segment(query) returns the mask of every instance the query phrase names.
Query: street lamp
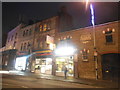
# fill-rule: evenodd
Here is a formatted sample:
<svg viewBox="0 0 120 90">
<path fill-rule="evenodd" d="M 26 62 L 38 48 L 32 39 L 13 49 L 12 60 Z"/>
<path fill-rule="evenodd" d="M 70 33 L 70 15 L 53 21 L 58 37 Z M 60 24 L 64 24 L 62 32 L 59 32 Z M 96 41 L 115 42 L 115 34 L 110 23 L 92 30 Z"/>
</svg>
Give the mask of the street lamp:
<svg viewBox="0 0 120 90">
<path fill-rule="evenodd" d="M 91 17 L 91 21 L 93 28 L 93 38 L 94 50 L 94 54 L 95 68 L 96 80 L 98 79 L 98 63 L 97 56 L 96 43 L 96 39 L 95 35 L 96 37 L 95 32 L 95 28 L 94 15 L 94 9 L 92 3 L 90 3 L 90 7 Z M 88 1 L 89 0 L 86 0 L 86 6 L 87 8 Z"/>
</svg>

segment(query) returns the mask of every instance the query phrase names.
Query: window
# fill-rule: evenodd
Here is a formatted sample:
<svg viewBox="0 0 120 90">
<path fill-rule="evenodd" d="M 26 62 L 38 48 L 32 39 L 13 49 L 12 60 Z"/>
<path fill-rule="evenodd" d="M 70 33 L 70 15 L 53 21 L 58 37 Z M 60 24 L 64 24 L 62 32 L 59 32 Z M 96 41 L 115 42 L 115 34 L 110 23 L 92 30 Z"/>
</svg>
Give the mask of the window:
<svg viewBox="0 0 120 90">
<path fill-rule="evenodd" d="M 88 56 L 89 50 L 84 49 L 82 50 L 81 51 L 83 61 L 88 61 Z"/>
<path fill-rule="evenodd" d="M 106 35 L 106 42 L 113 42 L 113 40 L 112 35 Z"/>
<path fill-rule="evenodd" d="M 21 45 L 21 50 L 20 48 L 21 52 L 23 47 L 23 42 Z"/>
<path fill-rule="evenodd" d="M 23 36 L 25 36 L 25 31 L 23 31 Z"/>
<path fill-rule="evenodd" d="M 29 45 L 29 41 L 27 45 L 27 50 L 28 50 L 30 43 Z"/>
<path fill-rule="evenodd" d="M 8 37 L 8 41 L 9 43 L 9 39 Z"/>
<path fill-rule="evenodd" d="M 32 31 L 32 30 L 30 28 L 29 33 L 30 36 Z"/>
<path fill-rule="evenodd" d="M 114 27 L 113 29 L 107 28 L 107 30 L 105 30 L 104 29 L 103 34 L 105 34 L 105 37 L 106 43 L 112 43 L 113 41 L 113 32 L 115 32 L 115 31 Z"/>
<path fill-rule="evenodd" d="M 44 28 L 43 31 L 46 31 L 47 30 L 47 26 L 48 25 L 44 24 Z"/>
<path fill-rule="evenodd" d="M 17 34 L 16 32 L 15 39 L 17 38 Z"/>
<path fill-rule="evenodd" d="M 28 33 L 28 29 L 26 32 L 26 36 L 27 36 L 29 32 Z"/>
<path fill-rule="evenodd" d="M 16 44 L 16 40 L 13 45 L 14 48 Z"/>
<path fill-rule="evenodd" d="M 43 46 L 43 42 L 40 42 L 40 48 L 44 47 Z"/>
<path fill-rule="evenodd" d="M 13 40 L 13 36 L 12 34 L 11 41 Z"/>
<path fill-rule="evenodd" d="M 25 51 L 26 47 L 26 43 L 24 43 L 24 48 L 23 48 Z"/>
<path fill-rule="evenodd" d="M 40 31 L 42 31 L 43 30 L 43 26 L 41 24 L 40 26 Z"/>
<path fill-rule="evenodd" d="M 50 30 L 51 29 L 50 22 L 48 24 L 48 30 Z"/>
</svg>

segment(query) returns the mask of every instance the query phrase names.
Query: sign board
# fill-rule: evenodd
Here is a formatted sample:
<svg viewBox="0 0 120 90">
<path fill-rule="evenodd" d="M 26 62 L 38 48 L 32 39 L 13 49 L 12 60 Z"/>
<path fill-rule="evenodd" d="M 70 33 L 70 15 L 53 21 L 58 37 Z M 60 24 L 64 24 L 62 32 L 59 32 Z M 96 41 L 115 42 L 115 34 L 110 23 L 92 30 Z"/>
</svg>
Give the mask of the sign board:
<svg viewBox="0 0 120 90">
<path fill-rule="evenodd" d="M 80 38 L 81 41 L 87 41 L 91 40 L 91 34 L 83 34 L 85 35 L 81 35 Z"/>
<path fill-rule="evenodd" d="M 96 51 L 94 52 L 94 56 L 97 56 L 98 55 Z"/>
<path fill-rule="evenodd" d="M 46 43 L 51 44 L 52 43 L 53 45 L 54 41 L 54 37 L 52 37 L 48 35 L 46 37 Z"/>
</svg>

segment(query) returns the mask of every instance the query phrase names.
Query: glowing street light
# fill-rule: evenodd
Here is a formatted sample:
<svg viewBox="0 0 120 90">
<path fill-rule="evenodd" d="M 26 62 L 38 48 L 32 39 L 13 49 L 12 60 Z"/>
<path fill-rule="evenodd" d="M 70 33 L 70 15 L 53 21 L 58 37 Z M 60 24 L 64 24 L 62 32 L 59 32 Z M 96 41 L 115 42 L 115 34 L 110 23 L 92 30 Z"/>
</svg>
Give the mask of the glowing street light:
<svg viewBox="0 0 120 90">
<path fill-rule="evenodd" d="M 55 55 L 60 56 L 73 55 L 75 52 L 75 48 L 71 47 L 61 47 L 55 50 Z"/>
<path fill-rule="evenodd" d="M 97 57 L 96 44 L 96 39 L 95 35 L 96 37 L 95 33 L 95 29 L 94 24 L 95 26 L 94 15 L 94 8 L 92 4 L 93 3 L 90 3 L 90 7 L 91 17 L 91 21 L 93 28 L 93 38 L 94 42 L 93 40 L 94 46 L 94 59 L 95 63 L 96 77 L 96 81 L 98 78 L 98 62 Z M 88 0 L 86 0 L 86 8 L 88 4 Z"/>
</svg>

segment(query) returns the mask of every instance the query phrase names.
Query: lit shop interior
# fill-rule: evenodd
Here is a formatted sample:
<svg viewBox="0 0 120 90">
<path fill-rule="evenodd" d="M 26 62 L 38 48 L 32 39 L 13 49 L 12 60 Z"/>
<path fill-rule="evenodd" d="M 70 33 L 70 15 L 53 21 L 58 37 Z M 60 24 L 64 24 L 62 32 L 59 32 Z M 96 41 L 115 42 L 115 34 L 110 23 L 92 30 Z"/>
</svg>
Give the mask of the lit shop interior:
<svg viewBox="0 0 120 90">
<path fill-rule="evenodd" d="M 27 57 L 25 56 L 23 57 L 18 57 L 16 58 L 15 67 L 16 70 L 26 70 Z"/>
<path fill-rule="evenodd" d="M 63 47 L 59 47 L 55 50 L 56 62 L 56 75 L 60 76 L 64 76 L 64 67 L 67 67 L 68 71 L 67 76 L 74 76 L 74 63 L 73 56 L 75 52 L 75 48 L 71 46 L 66 46 L 68 47 L 65 46 Z"/>
<path fill-rule="evenodd" d="M 35 70 L 39 70 L 39 73 L 48 74 L 52 74 L 52 58 L 36 58 L 35 63 Z"/>
<path fill-rule="evenodd" d="M 56 75 L 59 76 L 64 76 L 64 66 L 66 66 L 68 70 L 67 76 L 73 76 L 74 74 L 73 70 L 74 71 L 73 57 L 74 56 L 67 56 L 65 57 L 57 57 L 56 60 Z"/>
</svg>

